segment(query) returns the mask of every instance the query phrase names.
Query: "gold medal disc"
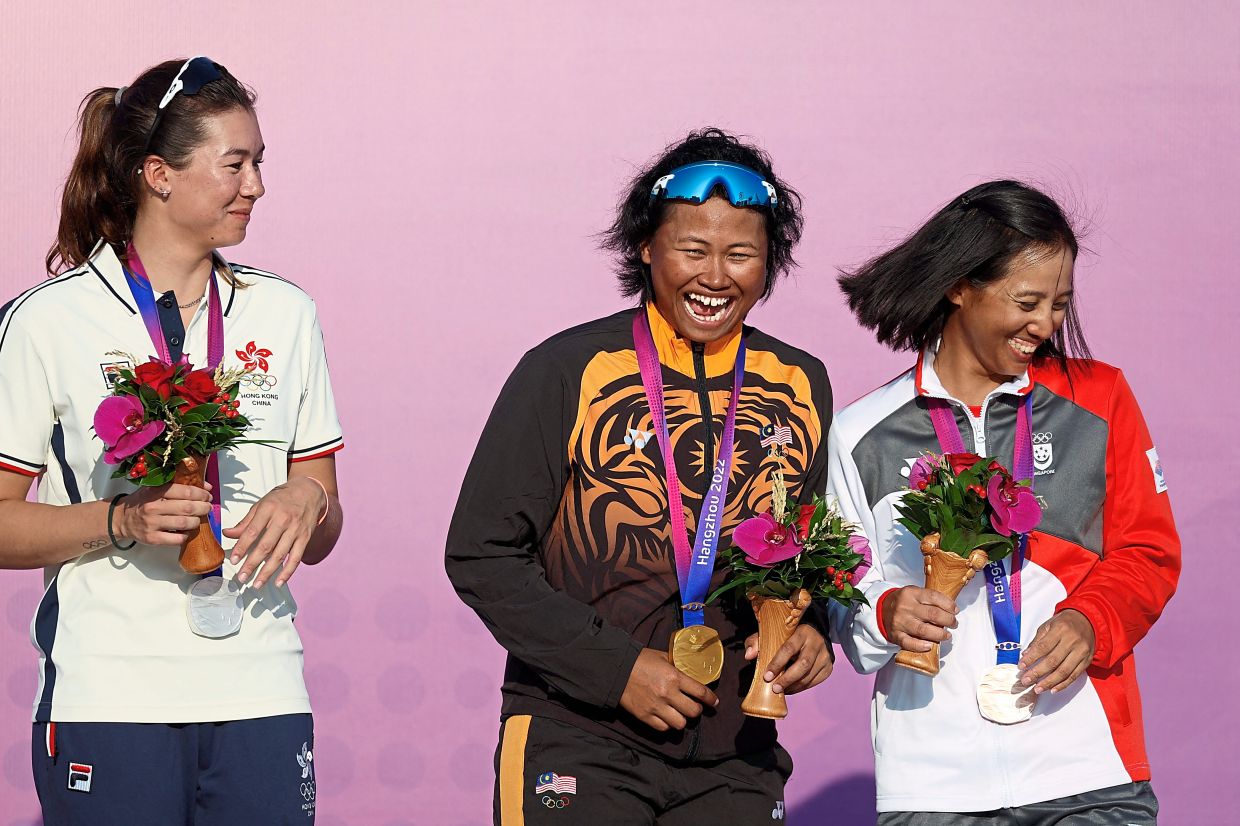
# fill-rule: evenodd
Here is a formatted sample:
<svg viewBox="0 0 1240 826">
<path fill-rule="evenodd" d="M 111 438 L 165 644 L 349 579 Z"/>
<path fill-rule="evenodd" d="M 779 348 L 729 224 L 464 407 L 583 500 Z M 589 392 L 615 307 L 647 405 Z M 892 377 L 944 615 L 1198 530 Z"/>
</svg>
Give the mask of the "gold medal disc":
<svg viewBox="0 0 1240 826">
<path fill-rule="evenodd" d="M 723 647 L 718 634 L 714 629 L 701 625 L 694 625 L 676 631 L 672 638 L 669 653 L 669 659 L 674 666 L 683 673 L 704 685 L 708 685 L 718 679 L 721 673 L 723 661 Z"/>
</svg>

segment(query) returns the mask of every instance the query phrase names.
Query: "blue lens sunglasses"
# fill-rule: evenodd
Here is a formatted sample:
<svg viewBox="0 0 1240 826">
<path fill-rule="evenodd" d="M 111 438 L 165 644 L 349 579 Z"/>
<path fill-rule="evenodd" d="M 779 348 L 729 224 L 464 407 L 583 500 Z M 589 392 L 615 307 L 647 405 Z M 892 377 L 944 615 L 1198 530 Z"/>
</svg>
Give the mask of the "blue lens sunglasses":
<svg viewBox="0 0 1240 826">
<path fill-rule="evenodd" d="M 775 207 L 778 202 L 775 188 L 755 171 L 745 166 L 721 161 L 704 161 L 685 165 L 658 179 L 651 191 L 651 201 L 666 200 L 676 200 L 699 204 L 709 199 L 717 188 L 721 188 L 732 205 L 738 207 Z"/>
<path fill-rule="evenodd" d="M 191 96 L 197 94 L 205 85 L 222 77 L 221 67 L 205 56 L 196 56 L 186 61 L 181 67 L 155 110 L 155 116 L 147 132 L 143 150 L 144 155 L 149 151 L 152 139 L 167 107 L 178 94 Z"/>
</svg>

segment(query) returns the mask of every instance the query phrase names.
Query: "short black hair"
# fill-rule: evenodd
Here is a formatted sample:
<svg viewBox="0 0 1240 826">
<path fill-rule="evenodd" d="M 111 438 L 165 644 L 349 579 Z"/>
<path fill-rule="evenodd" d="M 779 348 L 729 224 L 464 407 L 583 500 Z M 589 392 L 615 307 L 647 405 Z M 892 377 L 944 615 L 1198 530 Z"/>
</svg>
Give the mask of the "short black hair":
<svg viewBox="0 0 1240 826">
<path fill-rule="evenodd" d="M 1029 253 L 1079 252 L 1079 241 L 1070 221 L 1056 200 L 1030 185 L 1012 180 L 995 180 L 975 186 L 946 205 L 904 241 L 852 271 L 842 270 L 838 281 L 859 324 L 874 331 L 879 342 L 895 350 L 922 350 L 939 339 L 948 316 L 956 309 L 945 294 L 964 278 L 977 288 L 1004 277 L 1017 257 Z M 1070 297 L 1062 327 L 1038 348 L 1036 356 L 1055 358 L 1066 368 L 1068 355 L 1090 358 L 1073 301 Z"/>
<path fill-rule="evenodd" d="M 650 193 L 659 178 L 686 164 L 714 160 L 734 163 L 750 168 L 762 176 L 776 191 L 777 203 L 774 209 L 761 208 L 765 218 L 768 244 L 767 257 L 767 275 L 762 297 L 769 295 L 775 281 L 796 266 L 792 251 L 801 238 L 803 224 L 800 195 L 775 175 L 769 156 L 763 151 L 718 128 L 709 127 L 690 132 L 684 139 L 668 146 L 660 156 L 637 174 L 631 181 L 611 226 L 601 234 L 601 247 L 615 254 L 617 277 L 624 297 L 640 296 L 643 303 L 654 299 L 650 269 L 642 260 L 640 248 L 652 238 L 664 219 L 667 204 L 666 200 L 651 201 Z"/>
</svg>

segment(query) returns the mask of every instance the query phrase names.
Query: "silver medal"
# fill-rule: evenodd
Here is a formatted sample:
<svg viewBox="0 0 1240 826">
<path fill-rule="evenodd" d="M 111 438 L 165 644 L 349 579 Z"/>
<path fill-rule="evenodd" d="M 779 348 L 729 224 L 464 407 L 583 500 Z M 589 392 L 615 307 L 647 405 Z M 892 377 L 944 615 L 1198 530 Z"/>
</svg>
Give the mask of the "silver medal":
<svg viewBox="0 0 1240 826">
<path fill-rule="evenodd" d="M 981 679 L 977 687 L 977 701 L 980 713 L 985 719 L 1001 724 L 1013 724 L 1023 722 L 1031 718 L 1037 696 L 1033 691 L 1034 686 L 1024 686 L 1019 682 L 1020 671 L 1015 664 L 1006 663 L 993 666 Z"/>
<path fill-rule="evenodd" d="M 187 603 L 187 613 L 190 629 L 197 635 L 210 638 L 222 638 L 237 632 L 242 622 L 243 612 L 242 587 L 234 580 L 227 580 L 217 574 L 197 580 L 190 588 Z"/>
</svg>

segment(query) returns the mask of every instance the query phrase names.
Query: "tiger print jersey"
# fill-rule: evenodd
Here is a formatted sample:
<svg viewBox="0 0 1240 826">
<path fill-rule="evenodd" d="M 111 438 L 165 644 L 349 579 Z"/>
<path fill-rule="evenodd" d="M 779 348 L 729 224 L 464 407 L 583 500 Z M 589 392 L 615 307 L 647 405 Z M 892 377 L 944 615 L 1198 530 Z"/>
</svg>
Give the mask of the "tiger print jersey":
<svg viewBox="0 0 1240 826">
<path fill-rule="evenodd" d="M 743 640 L 757 628 L 750 608 L 727 600 L 707 606 L 706 623 L 719 632 L 726 650 L 723 675 L 713 687 L 722 702 L 682 732 L 657 733 L 619 708 L 619 701 L 641 647 L 665 651 L 681 621 L 663 461 L 641 379 L 632 338 L 633 313 L 647 312 L 661 362 L 667 418 L 691 540 L 732 392 L 732 369 L 742 333 L 747 349 L 720 548 L 727 547 L 734 525 L 770 508 L 772 473 L 782 469 L 792 500 L 805 501 L 826 488 L 826 439 L 831 417 L 831 390 L 822 362 L 749 326 L 705 348 L 680 339 L 651 304 L 566 330 L 526 353 L 501 391 L 466 475 L 447 539 L 446 569 L 460 597 L 475 610 L 509 655 L 503 688 L 503 713 L 550 717 L 681 760 L 710 761 L 769 748 L 776 742 L 773 722 L 742 716 L 739 707 L 753 669 L 743 658 Z M 717 569 L 711 590 L 723 583 L 724 571 Z"/>
</svg>

